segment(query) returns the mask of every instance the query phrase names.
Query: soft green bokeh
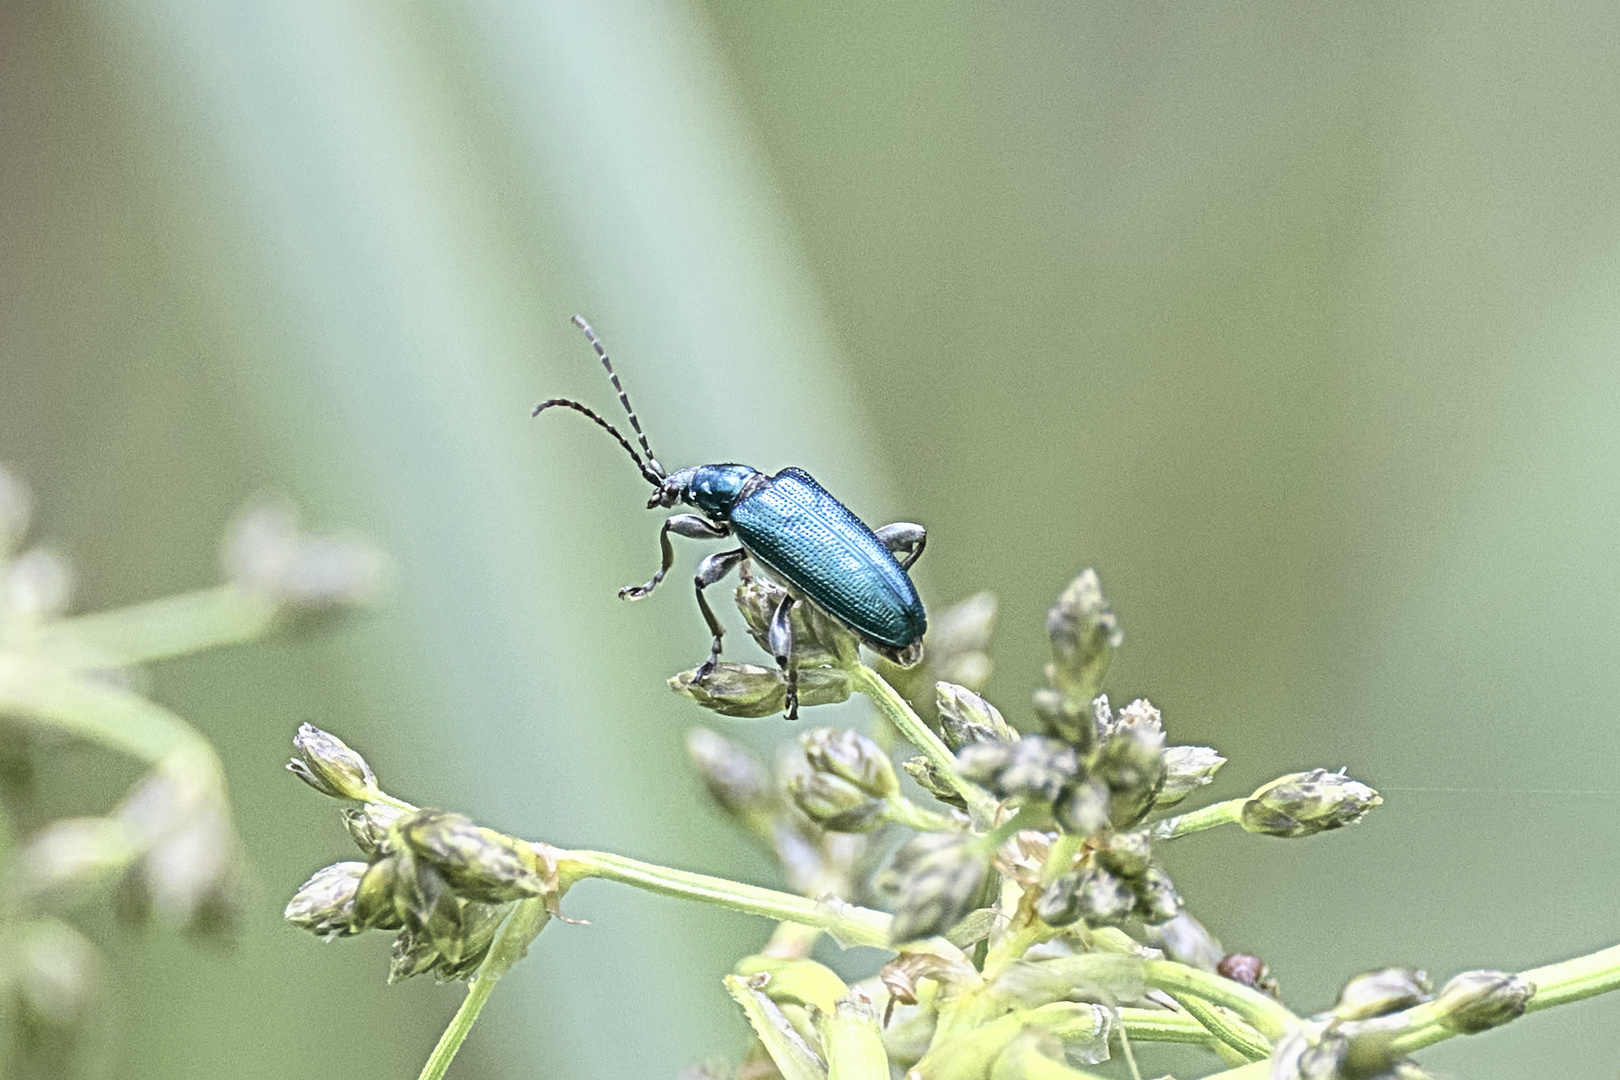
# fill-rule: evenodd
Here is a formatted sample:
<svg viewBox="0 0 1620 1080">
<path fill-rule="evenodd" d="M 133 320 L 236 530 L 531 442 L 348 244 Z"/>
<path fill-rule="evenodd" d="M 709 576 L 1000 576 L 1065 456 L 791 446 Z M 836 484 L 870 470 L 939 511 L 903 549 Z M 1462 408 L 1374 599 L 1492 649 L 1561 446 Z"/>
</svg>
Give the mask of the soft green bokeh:
<svg viewBox="0 0 1620 1080">
<path fill-rule="evenodd" d="M 0 455 L 37 485 L 45 533 L 75 555 L 87 607 L 213 581 L 217 530 L 243 496 L 267 486 L 291 493 L 319 523 L 363 526 L 398 557 L 395 594 L 378 611 L 327 631 L 159 667 L 153 690 L 221 745 L 257 878 L 252 920 L 231 953 L 94 927 L 113 954 L 120 1076 L 412 1075 L 459 996 L 454 988 L 384 985 L 380 941 L 324 946 L 276 921 L 287 891 L 345 845 L 330 808 L 279 771 L 296 724 L 320 722 L 362 749 L 401 796 L 469 811 L 511 831 L 764 881 L 770 872 L 701 807 L 679 746 L 697 711 L 661 685 L 706 646 L 681 570 L 666 593 L 630 608 L 612 594 L 654 567 L 656 521 L 623 454 L 576 417 L 527 418 L 536 399 L 566 393 L 610 408 L 609 389 L 566 317 L 583 310 L 608 339 L 663 461 L 806 466 L 869 520 L 918 519 L 931 530 L 918 578 L 932 605 L 989 587 L 1004 600 L 992 697 L 1016 720 L 1039 673 L 1041 611 L 1075 569 L 1097 565 L 1128 638 L 1108 682 L 1116 699 L 1151 695 L 1178 740 L 1213 743 L 1232 759 L 1218 796 L 1309 765 L 1347 765 L 1388 800 L 1362 827 L 1298 844 L 1218 833 L 1189 839 L 1171 855 L 1181 889 L 1227 945 L 1263 953 L 1298 1008 L 1325 1007 L 1346 977 L 1376 965 L 1526 967 L 1614 943 L 1620 496 L 1620 10 L 1608 5 L 778 5 L 743 2 L 96 2 L 0 8 Z M 752 920 L 587 885 L 568 898 L 590 927 L 552 926 L 497 995 L 453 1076 L 671 1077 L 685 1061 L 740 1051 L 744 1030 L 718 978 L 764 931 Z M 1613 1077 L 1620 1003 L 1600 999 L 1425 1052 L 1432 1068 L 1472 1077 Z M 127 775 L 75 754 L 51 797 L 100 807 Z"/>
</svg>

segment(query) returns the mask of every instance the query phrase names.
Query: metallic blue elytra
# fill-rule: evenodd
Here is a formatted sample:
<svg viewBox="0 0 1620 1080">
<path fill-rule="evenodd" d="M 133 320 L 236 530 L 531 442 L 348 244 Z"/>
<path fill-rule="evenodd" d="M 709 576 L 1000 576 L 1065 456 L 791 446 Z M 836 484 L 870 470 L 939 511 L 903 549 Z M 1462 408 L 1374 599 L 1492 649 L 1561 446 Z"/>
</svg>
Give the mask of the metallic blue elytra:
<svg viewBox="0 0 1620 1080">
<path fill-rule="evenodd" d="M 736 536 L 754 557 L 865 640 L 889 650 L 904 650 L 922 639 L 926 628 L 926 615 L 913 583 L 889 550 L 866 525 L 803 470 L 788 467 L 758 486 L 731 507 L 728 519 Z"/>
<path fill-rule="evenodd" d="M 786 679 L 786 714 L 790 720 L 797 716 L 797 670 L 793 650 L 791 608 L 800 601 L 810 601 L 854 632 L 865 644 L 905 667 L 920 660 L 927 615 L 907 572 L 926 546 L 926 532 L 921 526 L 903 522 L 872 530 L 800 468 L 787 468 L 772 477 L 739 463 L 702 465 L 670 473 L 658 463 L 601 342 L 582 317 L 572 320 L 585 332 L 614 385 L 645 457 L 614 427 L 582 403 L 567 399 L 547 399 L 533 413 L 561 405 L 583 414 L 618 440 L 654 489 L 647 506 L 670 508 L 684 501 L 700 514 L 676 514 L 666 519 L 660 532 L 661 566 L 647 584 L 619 590 L 622 598 L 644 598 L 663 580 L 674 562 L 669 533 L 702 540 L 735 536 L 741 547 L 709 555 L 694 577 L 697 602 L 712 635 L 710 654 L 695 676 L 700 683 L 713 671 L 720 655 L 723 629 L 702 593 L 750 556 L 789 588 L 769 623 L 768 644 Z"/>
</svg>

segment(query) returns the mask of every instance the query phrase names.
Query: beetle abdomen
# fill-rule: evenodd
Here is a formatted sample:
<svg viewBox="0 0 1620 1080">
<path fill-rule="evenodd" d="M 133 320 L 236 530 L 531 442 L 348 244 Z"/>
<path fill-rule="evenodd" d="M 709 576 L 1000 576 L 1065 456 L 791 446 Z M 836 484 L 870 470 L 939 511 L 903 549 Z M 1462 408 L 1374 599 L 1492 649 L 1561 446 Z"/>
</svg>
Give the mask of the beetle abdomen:
<svg viewBox="0 0 1620 1080">
<path fill-rule="evenodd" d="M 730 508 L 729 520 L 736 535 L 753 555 L 858 634 L 875 643 L 900 650 L 922 639 L 927 618 L 912 581 L 873 532 L 804 471 L 791 467 L 776 474 L 768 483 Z"/>
</svg>

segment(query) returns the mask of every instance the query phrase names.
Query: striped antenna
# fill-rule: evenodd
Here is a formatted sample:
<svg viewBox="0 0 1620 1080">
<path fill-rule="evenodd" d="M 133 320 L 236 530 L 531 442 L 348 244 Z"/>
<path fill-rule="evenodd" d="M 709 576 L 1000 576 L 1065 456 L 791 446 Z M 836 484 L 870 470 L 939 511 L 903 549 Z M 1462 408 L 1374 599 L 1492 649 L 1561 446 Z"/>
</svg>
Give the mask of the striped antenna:
<svg viewBox="0 0 1620 1080">
<path fill-rule="evenodd" d="M 607 371 L 633 427 L 639 442 L 646 455 L 645 460 L 619 430 L 587 406 L 570 399 L 549 399 L 536 406 L 531 415 L 537 416 L 546 409 L 558 406 L 566 407 L 584 415 L 613 436 L 632 458 L 643 476 L 655 487 L 660 487 L 667 474 L 653 455 L 648 442 L 623 388 L 599 339 L 586 321 L 576 314 L 572 321 L 584 331 Z"/>
<path fill-rule="evenodd" d="M 583 331 L 603 365 L 615 389 L 649 463 L 654 471 L 661 477 L 668 474 L 657 461 L 617 374 L 601 341 L 587 321 L 581 315 L 575 314 L 570 321 Z"/>
</svg>

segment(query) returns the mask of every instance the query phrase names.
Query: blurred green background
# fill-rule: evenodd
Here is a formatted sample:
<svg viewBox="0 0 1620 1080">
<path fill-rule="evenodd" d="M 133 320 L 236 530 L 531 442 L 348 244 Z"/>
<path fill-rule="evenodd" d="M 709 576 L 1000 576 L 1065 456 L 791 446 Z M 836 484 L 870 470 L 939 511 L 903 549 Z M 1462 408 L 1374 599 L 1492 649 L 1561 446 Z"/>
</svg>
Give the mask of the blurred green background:
<svg viewBox="0 0 1620 1080">
<path fill-rule="evenodd" d="M 1388 800 L 1359 828 L 1298 845 L 1216 832 L 1170 850 L 1180 889 L 1227 946 L 1263 953 L 1297 1008 L 1322 1008 L 1351 973 L 1393 962 L 1454 971 L 1545 963 L 1614 942 L 1620 639 L 1620 8 L 1610 4 L 1004 4 L 332 0 L 0 4 L 0 455 L 37 487 L 45 535 L 75 557 L 84 609 L 216 581 L 218 531 L 241 499 L 265 488 L 291 493 L 317 524 L 361 526 L 398 558 L 392 598 L 346 625 L 158 667 L 152 689 L 221 747 L 255 876 L 253 908 L 240 944 L 226 951 L 92 923 L 113 959 L 105 1054 L 125 1077 L 413 1076 L 461 992 L 425 983 L 386 987 L 382 936 L 326 947 L 278 921 L 290 889 L 348 846 L 329 806 L 280 771 L 296 724 L 314 720 L 364 749 L 391 790 L 526 835 L 770 882 L 770 869 L 705 810 L 679 750 L 684 728 L 706 718 L 661 685 L 705 650 L 700 618 L 681 587 L 629 609 L 613 593 L 654 568 L 657 520 L 622 453 L 576 418 L 527 419 L 535 400 L 565 393 L 611 408 L 608 386 L 567 316 L 588 313 L 614 352 L 663 462 L 805 466 L 870 522 L 917 519 L 931 531 L 918 582 L 934 606 L 988 587 L 1004 601 L 990 696 L 1017 718 L 1038 678 L 1044 607 L 1075 570 L 1095 564 L 1128 636 L 1109 689 L 1159 703 L 1174 741 L 1214 744 L 1233 760 L 1214 792 L 1228 797 L 1293 768 L 1346 765 Z M 453 1076 L 659 1077 L 746 1040 L 718 977 L 766 931 L 762 923 L 589 883 L 568 898 L 588 927 L 553 925 L 499 991 Z M 1620 1062 L 1620 1001 L 1601 998 L 1425 1052 L 1446 1076 L 1612 1078 Z M 79 754 L 51 781 L 64 805 L 101 810 L 129 771 Z"/>
</svg>

